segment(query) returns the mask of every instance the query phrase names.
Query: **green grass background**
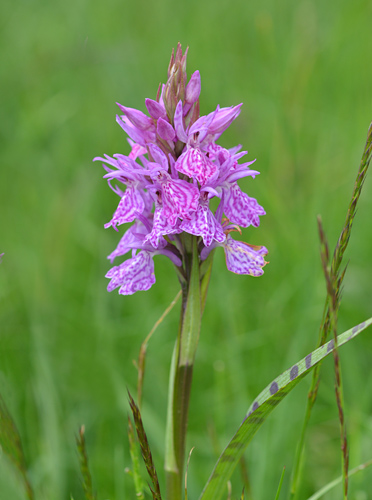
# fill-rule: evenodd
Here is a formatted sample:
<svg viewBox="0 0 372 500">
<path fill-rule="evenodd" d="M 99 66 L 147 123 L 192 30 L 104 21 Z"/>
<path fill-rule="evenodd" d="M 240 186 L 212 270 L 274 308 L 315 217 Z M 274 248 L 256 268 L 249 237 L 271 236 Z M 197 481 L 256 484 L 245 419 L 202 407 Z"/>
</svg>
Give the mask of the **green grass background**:
<svg viewBox="0 0 372 500">
<path fill-rule="evenodd" d="M 130 465 L 126 435 L 127 387 L 135 393 L 136 371 L 131 361 L 137 357 L 141 342 L 179 289 L 170 261 L 160 256 L 155 261 L 157 282 L 150 291 L 129 297 L 106 293 L 107 255 L 117 246 L 118 234 L 104 228 L 118 202 L 102 178 L 103 168 L 90 160 L 95 156 L 129 151 L 125 135 L 115 122 L 116 102 L 145 111 L 144 98 L 155 98 L 159 81 L 164 83 L 171 50 L 179 41 L 189 46 L 188 73 L 200 69 L 202 81 L 201 112 L 244 102 L 240 117 L 219 141 L 228 148 L 241 142 L 262 175 L 241 181 L 240 185 L 268 211 L 259 228 L 243 230 L 243 240 L 268 247 L 270 254 L 264 277 L 256 279 L 228 273 L 222 252 L 217 251 L 196 363 L 190 413 L 188 448 L 195 446 L 189 469 L 189 499 L 197 498 L 218 455 L 240 423 L 251 401 L 270 380 L 314 348 L 325 296 L 315 218 L 320 212 L 333 249 L 342 226 L 372 113 L 372 5 L 368 0 L 253 2 L 240 0 L 171 2 L 73 0 L 20 0 L 0 3 L 0 93 L 1 107 L 0 252 L 6 252 L 0 267 L 0 390 L 15 418 L 21 434 L 38 500 L 83 499 L 74 440 L 80 424 L 84 424 L 95 488 L 100 500 L 134 499 L 132 481 L 124 470 Z M 273 414 L 254 439 L 246 455 L 254 500 L 273 499 L 283 466 L 287 468 L 281 499 L 286 497 L 296 444 L 302 423 L 309 380 L 305 379 Z M 372 338 L 369 330 L 341 351 L 351 467 L 372 457 Z M 349 261 L 339 322 L 340 332 L 372 315 L 372 171 L 364 187 L 347 256 Z M 301 499 L 341 474 L 338 430 L 332 360 L 324 362 L 322 384 L 309 431 Z M 178 306 L 163 323 L 149 345 L 144 393 L 143 417 L 161 480 L 168 372 L 178 321 Z M 0 499 L 25 499 L 13 470 L 2 455 L 0 459 Z M 372 472 L 367 470 L 351 480 L 351 499 L 372 499 Z M 234 477 L 234 499 L 240 494 L 242 482 L 238 472 Z M 328 494 L 328 499 L 340 499 L 340 489 Z"/>
</svg>

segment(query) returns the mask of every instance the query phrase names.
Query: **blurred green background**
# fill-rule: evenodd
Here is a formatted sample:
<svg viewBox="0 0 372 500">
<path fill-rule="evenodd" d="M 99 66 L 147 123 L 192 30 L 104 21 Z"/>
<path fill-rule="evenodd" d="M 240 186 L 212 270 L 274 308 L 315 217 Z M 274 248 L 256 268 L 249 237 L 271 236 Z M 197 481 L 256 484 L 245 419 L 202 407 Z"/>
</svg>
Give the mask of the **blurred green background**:
<svg viewBox="0 0 372 500">
<path fill-rule="evenodd" d="M 1 44 L 0 91 L 1 107 L 0 252 L 6 252 L 0 267 L 0 390 L 19 427 L 38 500 L 82 499 L 75 440 L 79 425 L 84 424 L 95 488 L 101 500 L 134 499 L 131 479 L 124 471 L 130 465 L 126 433 L 127 387 L 135 393 L 136 370 L 131 361 L 137 357 L 141 342 L 179 289 L 170 261 L 160 256 L 155 260 L 157 283 L 147 292 L 128 297 L 106 293 L 107 255 L 115 248 L 119 237 L 115 231 L 102 228 L 116 208 L 117 198 L 107 187 L 100 163 L 92 163 L 92 157 L 130 151 L 125 135 L 115 122 L 116 102 L 145 111 L 144 98 L 155 98 L 159 82 L 165 82 L 170 53 L 178 41 L 189 47 L 188 74 L 199 68 L 202 78 L 201 113 L 244 102 L 240 117 L 219 141 L 227 148 L 241 142 L 262 175 L 239 184 L 268 211 L 259 228 L 243 230 L 244 241 L 267 246 L 270 254 L 264 277 L 256 279 L 228 273 L 222 252 L 217 251 L 196 363 L 190 413 L 188 449 L 195 445 L 189 468 L 189 499 L 197 498 L 219 453 L 240 423 L 251 401 L 273 378 L 315 347 L 325 294 L 315 218 L 320 212 L 332 249 L 342 227 L 372 113 L 372 3 L 366 0 L 256 2 L 197 0 L 179 3 L 163 0 L 155 2 L 17 0 L 0 4 Z M 245 456 L 255 500 L 274 499 L 283 465 L 287 470 L 281 498 L 286 497 L 310 379 L 305 379 L 272 415 L 254 439 Z M 372 457 L 372 331 L 368 331 L 341 351 L 351 467 Z M 301 499 L 340 475 L 339 435 L 332 360 L 324 362 L 323 381 L 309 431 Z M 349 262 L 339 320 L 340 332 L 372 315 L 372 171 L 364 187 L 347 256 Z M 143 417 L 161 480 L 168 372 L 179 312 L 176 306 L 149 344 L 144 393 Z M 0 456 L 0 499 L 25 499 L 12 469 Z M 351 499 L 371 499 L 372 472 L 368 470 L 351 479 Z M 235 473 L 233 499 L 239 496 L 243 480 Z M 328 494 L 328 499 L 340 499 L 340 489 Z"/>
</svg>

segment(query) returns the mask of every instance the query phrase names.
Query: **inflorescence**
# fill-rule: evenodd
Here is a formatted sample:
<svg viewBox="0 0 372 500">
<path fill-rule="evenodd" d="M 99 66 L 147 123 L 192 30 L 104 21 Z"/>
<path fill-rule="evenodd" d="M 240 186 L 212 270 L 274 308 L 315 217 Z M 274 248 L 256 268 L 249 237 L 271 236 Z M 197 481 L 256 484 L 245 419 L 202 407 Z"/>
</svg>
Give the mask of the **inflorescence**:
<svg viewBox="0 0 372 500">
<path fill-rule="evenodd" d="M 239 160 L 248 153 L 240 150 L 242 146 L 226 149 L 215 143 L 221 135 L 239 115 L 241 104 L 233 107 L 219 108 L 205 116 L 199 116 L 199 99 L 201 84 L 199 71 L 194 72 L 187 84 L 186 67 L 187 51 L 183 54 L 179 43 L 176 54 L 172 53 L 166 85 L 159 86 L 156 100 L 146 99 L 146 106 L 149 116 L 138 110 L 118 105 L 122 114 L 117 116 L 117 121 L 129 137 L 128 141 L 131 147 L 129 157 L 119 154 L 94 158 L 103 162 L 109 186 L 121 199 L 111 220 L 105 226 L 115 228 L 125 223 L 134 223 L 124 234 L 117 247 L 108 257 L 111 261 L 132 251 L 132 257 L 121 264 L 110 269 L 106 276 L 110 280 L 108 291 L 118 288 L 120 294 L 128 295 L 140 290 L 148 290 L 155 282 L 153 257 L 157 254 L 168 256 L 182 274 L 184 255 L 184 233 L 198 236 L 200 261 L 204 261 L 215 247 L 222 246 L 225 252 L 227 268 L 234 273 L 262 276 L 267 250 L 264 246 L 255 246 L 233 239 L 230 234 L 233 230 L 240 232 L 240 227 L 259 226 L 260 216 L 266 213 L 255 199 L 242 192 L 237 182 L 241 178 L 249 176 L 254 178 L 259 172 L 250 168 L 255 160 L 239 164 Z M 212 198 L 220 200 L 214 213 L 209 206 Z"/>
</svg>

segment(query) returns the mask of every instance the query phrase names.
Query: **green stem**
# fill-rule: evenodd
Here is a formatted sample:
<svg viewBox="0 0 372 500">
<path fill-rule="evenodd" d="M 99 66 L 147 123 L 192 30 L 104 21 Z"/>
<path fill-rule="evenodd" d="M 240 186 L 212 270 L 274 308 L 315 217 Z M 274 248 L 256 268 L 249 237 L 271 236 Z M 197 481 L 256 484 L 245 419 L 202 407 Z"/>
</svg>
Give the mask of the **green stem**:
<svg viewBox="0 0 372 500">
<path fill-rule="evenodd" d="M 194 361 L 199 338 L 202 310 L 202 302 L 200 270 L 197 242 L 197 237 L 185 235 L 188 239 L 184 242 L 186 250 L 185 257 L 185 267 L 186 281 L 182 286 L 182 304 L 179 331 L 174 351 L 171 365 L 166 432 L 166 450 L 165 463 L 167 500 L 182 500 L 182 492 L 188 412 Z M 203 291 L 205 296 L 207 287 L 203 287 Z"/>
</svg>

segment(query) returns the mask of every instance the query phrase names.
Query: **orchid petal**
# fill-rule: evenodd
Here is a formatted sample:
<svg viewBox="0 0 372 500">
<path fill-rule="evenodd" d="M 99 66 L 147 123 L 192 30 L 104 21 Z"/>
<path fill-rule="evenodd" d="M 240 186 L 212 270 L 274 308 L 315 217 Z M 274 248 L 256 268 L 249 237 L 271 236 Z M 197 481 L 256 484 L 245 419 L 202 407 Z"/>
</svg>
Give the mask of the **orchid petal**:
<svg viewBox="0 0 372 500">
<path fill-rule="evenodd" d="M 247 274 L 253 276 L 261 276 L 264 272 L 262 268 L 264 267 L 266 263 L 264 257 L 268 252 L 264 246 L 253 246 L 243 242 L 235 240 L 228 235 L 226 240 L 223 244 L 226 260 L 227 269 L 237 274 Z"/>
<path fill-rule="evenodd" d="M 188 137 L 185 131 L 183 121 L 182 101 L 180 100 L 177 105 L 174 116 L 174 126 L 177 136 L 178 140 L 183 141 L 181 142 L 187 143 Z"/>
<path fill-rule="evenodd" d="M 175 130 L 173 128 L 171 124 L 162 118 L 159 118 L 157 124 L 157 132 L 158 134 L 163 140 L 170 141 L 174 140 L 176 136 Z"/>
<path fill-rule="evenodd" d="M 212 123 L 209 126 L 209 133 L 214 134 L 220 134 L 224 131 L 229 127 L 233 120 L 235 120 L 240 113 L 240 109 L 242 105 L 242 103 L 234 107 L 228 107 L 219 109 L 218 113 L 214 115 Z"/>
<path fill-rule="evenodd" d="M 138 129 L 142 131 L 152 130 L 156 129 L 153 122 L 152 119 L 139 110 L 127 107 L 122 106 L 121 104 L 117 103 L 117 104 L 121 110 L 132 124 Z"/>
<path fill-rule="evenodd" d="M 210 246 L 214 239 L 221 243 L 224 241 L 226 237 L 220 224 L 216 220 L 207 203 L 200 203 L 197 211 L 190 215 L 190 218 L 183 220 L 180 226 L 181 229 L 190 234 L 202 237 L 205 246 Z"/>
<path fill-rule="evenodd" d="M 146 251 L 141 251 L 136 256 L 113 268 L 105 276 L 112 279 L 106 289 L 110 292 L 116 288 L 120 287 L 119 294 L 130 295 L 138 291 L 144 291 L 149 289 L 155 282 L 154 265 L 152 257 L 150 253 Z"/>
<path fill-rule="evenodd" d="M 143 155 L 147 153 L 147 149 L 139 144 L 137 144 L 130 139 L 129 138 L 127 139 L 131 147 L 131 151 L 129 155 L 129 158 L 136 160 L 138 157 Z"/>
<path fill-rule="evenodd" d="M 218 167 L 210 160 L 197 148 L 189 147 L 178 159 L 175 165 L 175 169 L 191 178 L 196 178 L 202 186 L 208 182 L 207 181 L 215 179 L 218 175 Z"/>
<path fill-rule="evenodd" d="M 145 101 L 146 107 L 151 117 L 158 121 L 159 118 L 163 118 L 167 117 L 165 107 L 159 103 L 158 102 L 148 98 Z"/>
<path fill-rule="evenodd" d="M 143 239 L 146 229 L 143 224 L 137 222 L 129 228 L 124 234 L 116 248 L 111 254 L 107 257 L 110 261 L 112 263 L 116 257 L 124 255 L 136 246 L 137 244 L 136 248 L 141 248 L 143 243 Z"/>
<path fill-rule="evenodd" d="M 169 220 L 170 225 L 175 226 L 178 217 L 187 217 L 191 212 L 196 211 L 198 206 L 199 192 L 198 188 L 186 181 L 179 179 L 172 179 L 168 176 L 166 180 L 161 180 L 162 192 L 162 197 L 164 214 Z"/>
<path fill-rule="evenodd" d="M 181 231 L 180 227 L 170 225 L 168 219 L 164 214 L 163 207 L 157 203 L 155 207 L 155 211 L 153 221 L 153 227 L 151 232 L 145 236 L 144 243 L 150 242 L 153 247 L 157 249 L 159 246 L 159 241 L 161 237 L 165 235 L 170 234 L 180 233 Z"/>
<path fill-rule="evenodd" d="M 154 160 L 157 164 L 161 165 L 162 169 L 166 172 L 168 171 L 168 161 L 167 157 L 163 152 L 157 145 L 153 144 L 151 144 L 150 146 L 149 144 L 149 149 L 150 153 Z M 153 167 L 153 165 L 150 166 Z"/>
<path fill-rule="evenodd" d="M 111 221 L 104 225 L 105 229 L 111 226 L 116 229 L 116 226 L 125 223 L 134 221 L 137 216 L 137 213 L 142 213 L 145 208 L 145 203 L 142 196 L 140 192 L 137 188 L 137 183 L 128 184 L 127 188 L 123 196 L 120 201 L 118 206 L 112 217 Z"/>
<path fill-rule="evenodd" d="M 132 140 L 137 143 L 143 146 L 147 145 L 146 144 L 146 140 L 144 134 L 138 129 L 134 127 L 130 124 L 126 123 L 121 119 L 119 115 L 116 116 L 116 121 Z"/>
<path fill-rule="evenodd" d="M 225 190 L 224 211 L 225 214 L 232 223 L 237 224 L 243 227 L 247 227 L 251 225 L 258 227 L 260 223 L 259 216 L 265 214 L 264 208 L 260 206 L 254 198 L 250 198 L 246 193 L 242 192 L 236 182 L 229 187 L 230 188 Z"/>
<path fill-rule="evenodd" d="M 186 95 L 185 100 L 188 104 L 192 104 L 198 100 L 201 90 L 201 82 L 200 75 L 199 71 L 195 71 L 191 77 L 186 87 Z"/>
<path fill-rule="evenodd" d="M 230 183 L 232 183 L 236 181 L 241 178 L 248 177 L 246 176 L 251 176 L 255 179 L 255 176 L 260 174 L 261 173 L 257 171 L 244 168 L 238 169 L 238 168 L 232 172 L 227 178 L 226 180 Z"/>
</svg>

